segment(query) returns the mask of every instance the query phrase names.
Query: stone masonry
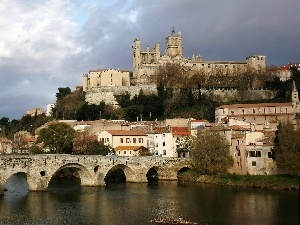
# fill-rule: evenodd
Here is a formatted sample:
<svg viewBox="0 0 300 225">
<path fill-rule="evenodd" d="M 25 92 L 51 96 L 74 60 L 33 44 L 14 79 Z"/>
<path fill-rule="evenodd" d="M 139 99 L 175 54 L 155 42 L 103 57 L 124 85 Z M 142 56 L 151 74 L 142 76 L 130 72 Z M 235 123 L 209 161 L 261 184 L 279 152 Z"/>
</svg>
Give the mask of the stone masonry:
<svg viewBox="0 0 300 225">
<path fill-rule="evenodd" d="M 96 156 L 68 155 L 58 155 L 46 154 L 44 155 L 16 156 L 0 156 L 0 195 L 3 194 L 3 187 L 9 177 L 17 173 L 25 175 L 30 191 L 46 191 L 51 179 L 55 173 L 65 168 L 77 168 L 82 187 L 83 186 L 105 186 L 104 179 L 109 170 L 116 166 L 117 166 L 123 170 L 126 177 L 126 182 L 147 182 L 147 174 L 150 169 L 156 170 L 158 179 L 163 180 L 177 180 L 177 175 L 180 170 L 191 166 L 188 158 L 179 158 L 145 157 L 111 157 L 94 155 Z"/>
</svg>

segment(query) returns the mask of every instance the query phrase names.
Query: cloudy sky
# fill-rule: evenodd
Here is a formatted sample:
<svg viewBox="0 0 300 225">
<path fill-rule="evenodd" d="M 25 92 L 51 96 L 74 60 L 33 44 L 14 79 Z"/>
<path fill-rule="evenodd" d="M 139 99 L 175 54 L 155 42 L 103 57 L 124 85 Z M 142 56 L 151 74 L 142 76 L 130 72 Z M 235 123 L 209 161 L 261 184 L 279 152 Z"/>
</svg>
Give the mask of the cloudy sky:
<svg viewBox="0 0 300 225">
<path fill-rule="evenodd" d="M 77 86 L 82 85 L 82 75 L 92 69 L 103 68 L 116 68 L 132 70 L 132 46 L 134 38 L 140 37 L 143 51 L 148 45 L 152 49 L 155 43 L 161 43 L 161 54 L 164 54 L 165 38 L 170 35 L 174 26 L 176 32 L 182 31 L 184 53 L 184 57 L 190 57 L 194 54 L 201 54 L 204 60 L 234 60 L 243 61 L 250 54 L 262 54 L 267 56 L 267 64 L 280 66 L 293 62 L 300 62 L 300 12 L 300 0 L 168 0 L 25 0 L 0 0 L 0 118 L 20 119 L 30 109 L 36 107 L 46 108 L 47 104 L 53 102 L 59 87 L 70 87 L 72 91 Z"/>
</svg>

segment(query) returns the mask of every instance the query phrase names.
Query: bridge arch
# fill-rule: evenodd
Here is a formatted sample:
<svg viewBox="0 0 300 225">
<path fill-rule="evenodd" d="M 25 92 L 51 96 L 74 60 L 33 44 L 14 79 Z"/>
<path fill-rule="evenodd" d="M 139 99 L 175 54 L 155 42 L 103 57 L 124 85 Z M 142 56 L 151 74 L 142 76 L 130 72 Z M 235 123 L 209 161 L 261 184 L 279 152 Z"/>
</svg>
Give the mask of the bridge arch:
<svg viewBox="0 0 300 225">
<path fill-rule="evenodd" d="M 83 186 L 95 186 L 95 173 L 93 170 L 92 172 L 84 166 L 78 163 L 68 163 L 54 170 L 49 174 L 48 175 L 50 178 L 48 182 L 48 186 L 50 182 L 50 181 L 58 172 L 63 170 L 67 168 L 72 168 L 76 169 L 77 174 L 79 179 L 80 179 L 82 187 Z M 94 170 L 96 169 L 94 168 L 93 168 Z"/>
<path fill-rule="evenodd" d="M 123 164 L 119 164 L 112 166 L 107 172 L 105 176 L 106 178 L 112 170 L 117 169 L 121 169 L 123 172 L 126 179 L 126 182 L 138 182 L 139 178 L 139 177 L 136 171 L 131 168 L 127 165 Z"/>
<path fill-rule="evenodd" d="M 27 174 L 24 172 L 16 172 L 9 175 L 4 178 L 3 177 L 1 183 L 0 181 L 0 186 L 1 190 L 8 191 L 12 191 L 16 190 L 16 186 L 18 186 L 21 184 L 27 189 L 26 191 L 30 190 L 29 189 L 29 183 L 27 178 Z M 26 184 L 25 186 L 23 182 L 27 183 Z M 20 178 L 18 178 L 19 176 Z M 21 180 L 19 179 L 21 178 Z M 13 182 L 10 182 L 11 181 Z"/>
</svg>

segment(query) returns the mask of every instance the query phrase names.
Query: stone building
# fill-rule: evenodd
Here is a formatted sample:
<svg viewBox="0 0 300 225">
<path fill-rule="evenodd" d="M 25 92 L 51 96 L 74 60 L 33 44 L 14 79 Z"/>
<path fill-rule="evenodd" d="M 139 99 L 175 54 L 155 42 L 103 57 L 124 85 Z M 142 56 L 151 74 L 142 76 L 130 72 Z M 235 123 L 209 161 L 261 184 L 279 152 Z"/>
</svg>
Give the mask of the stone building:
<svg viewBox="0 0 300 225">
<path fill-rule="evenodd" d="M 141 41 L 138 37 L 134 39 L 134 43 L 132 47 L 133 51 L 133 83 L 141 85 L 150 83 L 155 82 L 152 76 L 155 72 L 159 66 L 164 65 L 167 63 L 178 63 L 187 68 L 191 70 L 199 71 L 201 70 L 209 73 L 217 69 L 220 72 L 224 74 L 229 74 L 243 72 L 248 70 L 259 71 L 266 71 L 266 56 L 262 55 L 251 55 L 247 57 L 245 61 L 221 61 L 203 60 L 202 55 L 193 55 L 192 58 L 185 58 L 183 54 L 182 35 L 180 31 L 176 36 L 174 29 L 171 36 L 166 37 L 166 42 L 165 55 L 160 55 L 160 44 L 155 44 L 154 48 L 150 50 L 148 45 L 145 51 L 141 51 Z"/>
<path fill-rule="evenodd" d="M 44 112 L 43 108 L 35 108 L 31 109 L 26 112 L 26 116 L 27 115 L 33 116 L 32 117 L 36 115 L 40 115 L 44 113 Z"/>
<path fill-rule="evenodd" d="M 115 86 L 120 87 L 124 86 L 126 87 L 130 86 L 130 80 L 129 71 L 116 69 L 98 69 L 96 70 L 91 70 L 90 69 L 89 74 L 84 74 L 83 77 L 83 91 L 88 91 L 94 88 L 101 87 L 113 87 Z"/>
<path fill-rule="evenodd" d="M 294 117 L 294 113 L 292 103 L 261 103 L 257 104 L 242 104 L 222 105 L 215 110 L 215 121 L 218 123 L 227 123 L 229 119 L 234 119 L 246 122 L 251 124 L 251 130 L 262 130 L 266 128 L 269 129 L 276 130 L 279 121 L 289 121 L 287 120 L 293 121 Z"/>
</svg>

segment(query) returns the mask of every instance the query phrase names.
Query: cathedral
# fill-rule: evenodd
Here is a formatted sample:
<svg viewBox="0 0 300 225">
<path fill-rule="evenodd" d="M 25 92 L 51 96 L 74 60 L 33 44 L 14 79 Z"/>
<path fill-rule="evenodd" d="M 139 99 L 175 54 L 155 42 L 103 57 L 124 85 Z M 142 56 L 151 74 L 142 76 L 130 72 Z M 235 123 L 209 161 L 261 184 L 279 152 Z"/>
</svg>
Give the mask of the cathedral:
<svg viewBox="0 0 300 225">
<path fill-rule="evenodd" d="M 193 55 L 192 58 L 184 58 L 183 54 L 182 35 L 179 31 L 176 36 L 174 28 L 171 35 L 166 38 L 166 43 L 165 54 L 161 56 L 160 49 L 160 44 L 155 44 L 154 48 L 150 50 L 149 45 L 144 52 L 141 49 L 141 41 L 138 37 L 134 39 L 134 43 L 132 47 L 133 51 L 133 71 L 132 84 L 136 84 L 143 85 L 153 83 L 152 75 L 154 74 L 158 67 L 167 63 L 178 63 L 183 66 L 190 70 L 199 71 L 203 71 L 209 74 L 211 72 L 217 70 L 224 74 L 240 73 L 248 70 L 261 71 L 266 71 L 266 56 L 262 55 L 251 55 L 247 57 L 245 61 L 209 61 L 203 60 L 202 55 Z"/>
</svg>

